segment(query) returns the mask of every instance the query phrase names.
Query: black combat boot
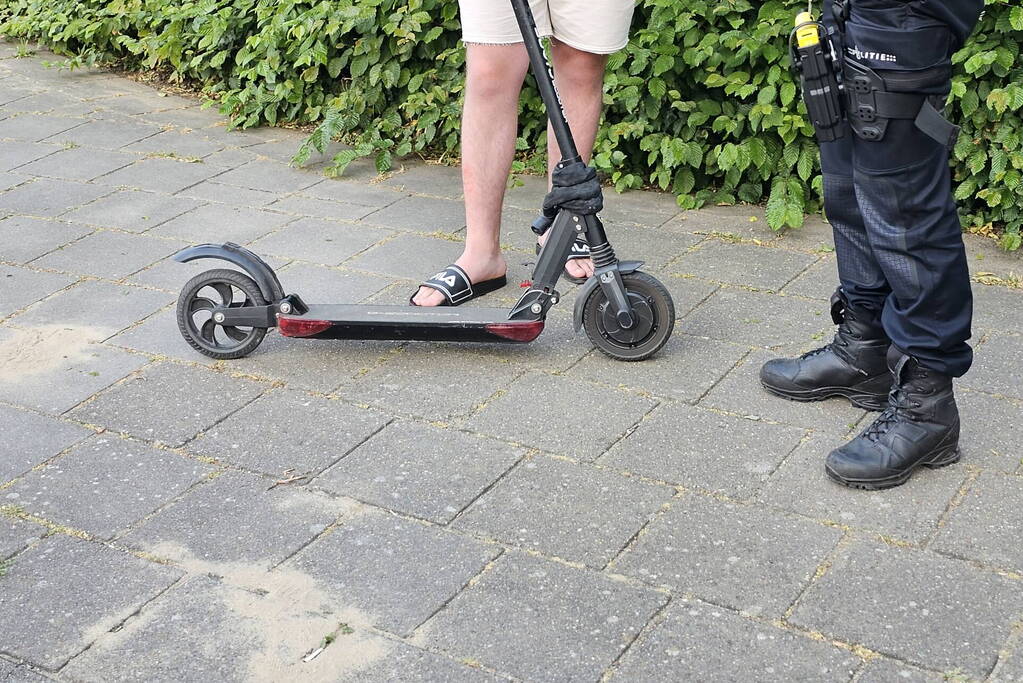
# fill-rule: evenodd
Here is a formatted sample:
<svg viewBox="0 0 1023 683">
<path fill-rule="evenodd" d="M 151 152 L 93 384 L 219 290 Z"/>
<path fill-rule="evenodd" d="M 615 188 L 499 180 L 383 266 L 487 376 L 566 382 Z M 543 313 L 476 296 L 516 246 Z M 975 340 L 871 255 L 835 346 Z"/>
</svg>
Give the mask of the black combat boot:
<svg viewBox="0 0 1023 683">
<path fill-rule="evenodd" d="M 832 318 L 839 327 L 834 340 L 825 347 L 811 351 L 797 358 L 771 360 L 762 367 L 760 377 L 762 384 L 769 392 L 784 398 L 797 401 L 817 401 L 837 396 L 846 398 L 859 408 L 875 411 L 883 410 L 892 386 L 892 378 L 886 362 L 886 354 L 891 343 L 881 325 L 880 312 L 848 306 L 839 290 L 832 298 Z"/>
<path fill-rule="evenodd" d="M 893 346 L 888 353 L 895 384 L 890 394 L 888 408 L 865 430 L 849 443 L 828 455 L 825 466 L 827 473 L 832 479 L 846 486 L 871 490 L 890 488 L 905 483 L 918 467 L 940 468 L 959 461 L 960 419 L 953 392 L 952 377 L 924 367 L 915 359 L 900 352 Z"/>
</svg>

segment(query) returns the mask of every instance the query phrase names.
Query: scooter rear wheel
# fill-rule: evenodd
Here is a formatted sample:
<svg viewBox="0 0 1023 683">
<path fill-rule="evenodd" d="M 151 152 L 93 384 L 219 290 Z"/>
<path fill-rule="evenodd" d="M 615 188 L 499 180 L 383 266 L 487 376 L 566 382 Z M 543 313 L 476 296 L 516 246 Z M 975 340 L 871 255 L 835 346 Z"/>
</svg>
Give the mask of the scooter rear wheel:
<svg viewBox="0 0 1023 683">
<path fill-rule="evenodd" d="M 602 289 L 598 287 L 590 293 L 584 305 L 583 324 L 589 339 L 605 355 L 620 361 L 639 361 L 649 358 L 662 348 L 670 337 L 674 327 L 675 310 L 672 298 L 661 282 L 647 273 L 637 271 L 622 276 L 627 295 L 635 313 L 634 325 L 627 329 L 621 327 Z"/>
<path fill-rule="evenodd" d="M 263 306 L 268 305 L 254 280 L 241 272 L 227 269 L 217 269 L 204 272 L 191 279 L 184 287 L 179 297 L 177 307 L 177 319 L 179 330 L 186 341 L 195 349 L 206 356 L 220 360 L 236 359 L 248 355 L 261 343 L 267 332 L 267 328 L 225 326 L 217 323 L 214 317 L 214 309 L 222 307 L 233 308 L 249 306 Z"/>
</svg>

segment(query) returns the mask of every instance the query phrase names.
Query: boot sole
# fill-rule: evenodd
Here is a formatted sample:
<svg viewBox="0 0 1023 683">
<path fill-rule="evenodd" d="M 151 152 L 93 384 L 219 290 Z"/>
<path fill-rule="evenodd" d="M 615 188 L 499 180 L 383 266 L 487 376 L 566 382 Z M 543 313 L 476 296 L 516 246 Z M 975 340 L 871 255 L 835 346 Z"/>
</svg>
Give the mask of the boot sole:
<svg viewBox="0 0 1023 683">
<path fill-rule="evenodd" d="M 825 387 L 813 390 L 801 391 L 793 391 L 772 386 L 762 381 L 762 385 L 769 393 L 785 399 L 800 402 L 817 402 L 832 398 L 845 398 L 857 408 L 874 412 L 879 412 L 884 410 L 888 403 L 888 394 L 880 395 L 860 392 L 848 387 Z"/>
<path fill-rule="evenodd" d="M 835 472 L 825 464 L 826 474 L 836 482 L 850 488 L 865 490 L 882 490 L 896 487 L 906 483 L 917 469 L 924 467 L 931 469 L 939 469 L 959 462 L 961 458 L 961 450 L 956 446 L 943 449 L 900 474 L 885 478 L 872 480 L 854 479 L 845 478 Z"/>
</svg>

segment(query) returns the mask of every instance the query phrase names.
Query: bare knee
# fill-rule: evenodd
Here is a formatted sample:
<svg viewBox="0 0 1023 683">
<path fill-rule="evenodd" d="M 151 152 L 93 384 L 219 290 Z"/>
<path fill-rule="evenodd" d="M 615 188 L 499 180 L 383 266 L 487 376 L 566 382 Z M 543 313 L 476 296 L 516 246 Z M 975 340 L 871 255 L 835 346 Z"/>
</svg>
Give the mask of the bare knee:
<svg viewBox="0 0 1023 683">
<path fill-rule="evenodd" d="M 471 44 L 467 48 L 466 89 L 473 95 L 488 98 L 507 96 L 511 91 L 517 95 L 525 77 L 528 66 L 528 57 L 522 44 L 508 45 L 487 45 Z"/>
<path fill-rule="evenodd" d="M 606 68 L 607 56 L 590 53 L 582 51 L 560 42 L 552 41 L 552 55 L 559 85 L 565 89 L 580 90 L 591 90 L 602 86 Z"/>
</svg>

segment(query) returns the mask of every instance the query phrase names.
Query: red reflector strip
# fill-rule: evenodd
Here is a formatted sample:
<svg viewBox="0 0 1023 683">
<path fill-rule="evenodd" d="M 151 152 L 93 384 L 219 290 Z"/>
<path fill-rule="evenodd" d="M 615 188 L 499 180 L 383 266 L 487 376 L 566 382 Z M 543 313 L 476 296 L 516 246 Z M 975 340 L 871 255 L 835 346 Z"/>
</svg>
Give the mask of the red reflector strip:
<svg viewBox="0 0 1023 683">
<path fill-rule="evenodd" d="M 530 321 L 528 322 L 519 322 L 495 323 L 486 325 L 485 328 L 489 333 L 502 338 L 522 342 L 530 342 L 536 339 L 540 335 L 544 328 L 544 321 Z"/>
<path fill-rule="evenodd" d="M 316 320 L 310 320 L 298 318 L 292 318 L 281 316 L 278 320 L 278 328 L 281 335 L 291 337 L 308 337 L 313 336 L 327 330 L 334 324 L 330 321 Z"/>
</svg>

